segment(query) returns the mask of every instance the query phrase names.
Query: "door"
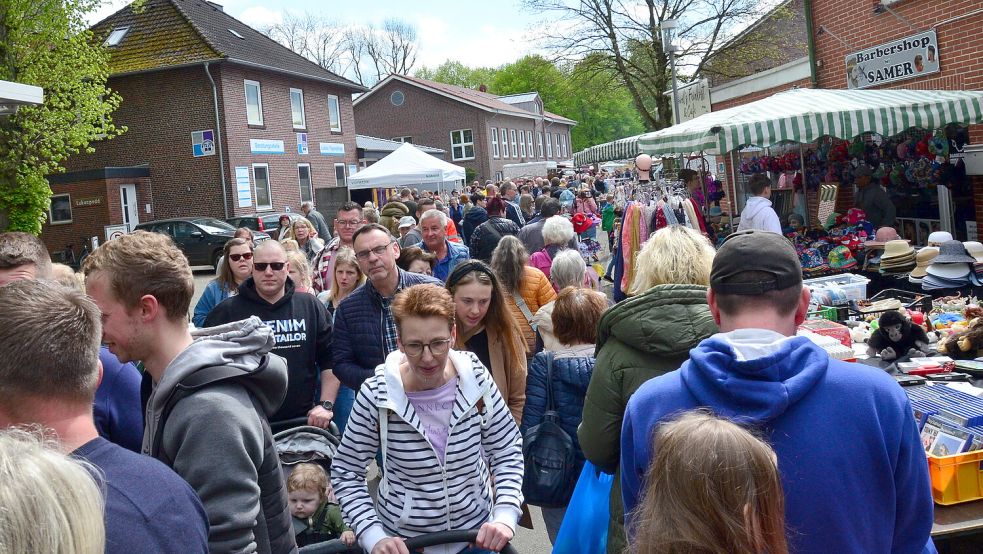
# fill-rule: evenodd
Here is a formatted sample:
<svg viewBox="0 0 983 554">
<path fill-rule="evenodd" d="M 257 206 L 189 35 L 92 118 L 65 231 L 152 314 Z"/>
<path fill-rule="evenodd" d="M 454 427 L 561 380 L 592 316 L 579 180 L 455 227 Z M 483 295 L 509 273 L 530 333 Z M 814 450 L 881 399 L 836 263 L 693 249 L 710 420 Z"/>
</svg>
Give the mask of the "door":
<svg viewBox="0 0 983 554">
<path fill-rule="evenodd" d="M 177 221 L 172 223 L 173 227 L 173 239 L 187 257 L 190 265 L 209 265 L 211 262 L 209 258 L 211 254 L 209 245 L 202 230 L 190 223 L 182 221 Z"/>
<path fill-rule="evenodd" d="M 139 222 L 139 214 L 135 184 L 120 185 L 120 199 L 121 203 L 123 224 L 126 225 L 126 231 L 131 233 Z"/>
</svg>

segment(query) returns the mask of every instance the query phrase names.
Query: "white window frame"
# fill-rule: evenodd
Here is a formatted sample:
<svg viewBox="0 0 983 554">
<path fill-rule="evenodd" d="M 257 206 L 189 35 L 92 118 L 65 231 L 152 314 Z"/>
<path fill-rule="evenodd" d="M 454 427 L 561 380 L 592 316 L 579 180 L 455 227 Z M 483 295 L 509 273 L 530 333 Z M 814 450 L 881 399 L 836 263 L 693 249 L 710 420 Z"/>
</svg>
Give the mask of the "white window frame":
<svg viewBox="0 0 983 554">
<path fill-rule="evenodd" d="M 555 137 L 555 147 L 556 155 L 557 159 L 562 157 L 560 150 L 560 134 L 556 132 Z"/>
<path fill-rule="evenodd" d="M 494 127 L 491 127 L 491 142 L 493 158 L 498 159 L 500 156 L 499 144 L 498 139 L 498 128 Z"/>
<path fill-rule="evenodd" d="M 545 133 L 546 139 L 546 146 L 547 158 L 553 158 L 552 140 L 551 133 Z"/>
<path fill-rule="evenodd" d="M 257 81 L 244 79 L 244 90 L 246 102 L 247 125 L 264 125 L 262 99 L 261 84 Z M 249 98 L 248 91 L 251 86 L 256 87 L 257 96 L 258 120 L 250 119 L 249 108 Z"/>
<path fill-rule="evenodd" d="M 514 129 L 510 129 L 510 134 L 511 150 L 513 157 L 519 158 L 519 152 L 517 147 L 517 143 L 516 130 Z"/>
<path fill-rule="evenodd" d="M 330 131 L 339 133 L 342 132 L 342 128 L 340 104 L 340 98 L 336 95 L 328 95 L 328 108 Z M 334 107 L 337 118 L 337 126 L 332 120 L 332 100 L 334 103 Z"/>
<path fill-rule="evenodd" d="M 266 210 L 271 210 L 273 202 L 272 199 L 272 186 L 269 168 L 269 164 L 263 163 L 252 163 L 253 181 L 253 193 L 257 211 Z M 267 195 L 269 203 L 264 205 L 259 203 L 258 190 L 259 181 L 256 175 L 256 168 L 264 168 L 266 175 L 266 181 Z"/>
<path fill-rule="evenodd" d="M 459 129 L 450 132 L 450 138 L 452 158 L 453 161 L 471 160 L 475 159 L 474 138 L 473 129 Z M 472 134 L 471 141 L 464 141 L 464 131 L 470 132 Z M 456 147 L 461 149 L 461 156 L 457 157 L 454 151 Z M 470 146 L 472 151 L 470 156 L 467 155 L 467 147 Z M 455 134 L 459 134 L 460 142 L 455 142 Z"/>
<path fill-rule="evenodd" d="M 298 171 L 298 183 L 301 194 L 300 195 L 301 203 L 306 202 L 314 202 L 314 193 L 313 178 L 311 170 L 311 165 L 308 163 L 297 163 Z M 308 188 L 309 198 L 305 198 L 303 193 L 305 187 L 301 175 L 301 169 L 306 167 L 307 171 L 308 183 Z"/>
<path fill-rule="evenodd" d="M 567 155 L 566 140 L 566 136 L 563 134 L 561 134 L 560 137 L 561 148 L 562 156 L 564 159 Z"/>
<path fill-rule="evenodd" d="M 520 155 L 521 158 L 526 158 L 527 155 L 524 135 L 524 131 L 520 129 L 518 132 L 518 136 Z"/>
<path fill-rule="evenodd" d="M 538 136 L 538 148 L 539 158 L 545 158 L 544 151 L 543 132 L 537 132 Z"/>
<path fill-rule="evenodd" d="M 407 142 L 412 143 L 412 136 L 398 136 L 400 137 L 395 137 L 391 140 L 402 143 L 406 143 Z"/>
<path fill-rule="evenodd" d="M 103 46 L 108 47 L 114 47 L 119 45 L 128 33 L 130 26 L 121 26 L 113 29 L 104 41 Z"/>
<path fill-rule="evenodd" d="M 533 135 L 532 131 L 526 131 L 527 141 L 527 147 L 529 158 L 535 158 L 535 154 L 533 142 Z"/>
<path fill-rule="evenodd" d="M 510 158 L 510 153 L 508 145 L 508 130 L 505 128 L 501 128 L 501 138 L 502 158 Z"/>
<path fill-rule="evenodd" d="M 345 163 L 334 163 L 334 169 L 337 187 L 343 187 L 347 186 L 347 168 Z M 338 177 L 339 173 L 338 172 L 339 166 L 342 171 L 341 175 L 343 176 L 341 181 L 339 183 Z"/>
<path fill-rule="evenodd" d="M 298 88 L 290 88 L 289 93 L 291 108 L 291 114 L 294 129 L 306 129 L 306 116 L 304 104 L 303 90 Z M 299 124 L 296 118 L 295 109 L 298 107 L 294 105 L 295 93 L 298 95 L 299 101 L 299 111 L 300 119 Z"/>
<path fill-rule="evenodd" d="M 61 194 L 53 194 L 51 197 L 51 201 L 49 204 L 49 223 L 52 225 L 71 224 L 73 221 L 73 217 L 71 197 L 70 193 L 65 193 Z M 66 220 L 54 220 L 51 208 L 51 204 L 53 204 L 54 198 L 67 197 L 68 203 L 69 218 Z"/>
</svg>

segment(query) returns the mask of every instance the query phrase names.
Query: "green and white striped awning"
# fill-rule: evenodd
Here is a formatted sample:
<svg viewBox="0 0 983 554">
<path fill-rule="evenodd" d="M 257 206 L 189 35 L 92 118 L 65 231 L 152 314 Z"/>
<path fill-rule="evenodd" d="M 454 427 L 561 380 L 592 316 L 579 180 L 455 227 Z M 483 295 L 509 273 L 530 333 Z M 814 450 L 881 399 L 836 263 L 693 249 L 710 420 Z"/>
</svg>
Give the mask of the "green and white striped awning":
<svg viewBox="0 0 983 554">
<path fill-rule="evenodd" d="M 656 156 L 702 152 L 710 154 L 721 154 L 746 146 L 767 147 L 786 142 L 811 143 L 825 135 L 848 140 L 865 133 L 893 136 L 912 128 L 934 130 L 949 124 L 983 124 L 983 91 L 871 90 L 793 89 L 758 101 L 716 112 L 711 112 L 681 124 L 633 138 L 641 152 Z"/>
<path fill-rule="evenodd" d="M 607 161 L 631 159 L 640 153 L 638 145 L 638 138 L 643 135 L 638 135 L 590 147 L 574 154 L 573 158 L 575 166 L 579 166 L 602 163 Z"/>
</svg>

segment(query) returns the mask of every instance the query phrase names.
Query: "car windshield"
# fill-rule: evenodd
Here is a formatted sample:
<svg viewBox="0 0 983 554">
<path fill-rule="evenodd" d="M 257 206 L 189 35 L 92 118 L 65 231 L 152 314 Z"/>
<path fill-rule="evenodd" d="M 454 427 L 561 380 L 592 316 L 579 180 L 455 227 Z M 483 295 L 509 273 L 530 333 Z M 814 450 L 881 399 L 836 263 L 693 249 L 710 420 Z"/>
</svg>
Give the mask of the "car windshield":
<svg viewBox="0 0 983 554">
<path fill-rule="evenodd" d="M 198 218 L 190 221 L 197 225 L 207 232 L 212 233 L 219 233 L 229 231 L 234 231 L 237 229 L 226 222 L 212 218 Z"/>
</svg>

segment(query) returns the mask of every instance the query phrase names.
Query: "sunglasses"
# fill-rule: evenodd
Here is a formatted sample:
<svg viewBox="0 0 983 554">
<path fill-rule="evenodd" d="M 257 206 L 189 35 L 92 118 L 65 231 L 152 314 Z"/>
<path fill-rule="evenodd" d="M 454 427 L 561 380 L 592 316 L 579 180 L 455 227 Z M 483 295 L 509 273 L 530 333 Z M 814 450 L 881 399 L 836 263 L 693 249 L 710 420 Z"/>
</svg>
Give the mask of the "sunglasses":
<svg viewBox="0 0 983 554">
<path fill-rule="evenodd" d="M 268 267 L 272 268 L 275 271 L 280 271 L 284 269 L 286 262 L 254 262 L 253 266 L 256 271 L 265 272 Z"/>
<path fill-rule="evenodd" d="M 248 252 L 249 253 L 235 254 L 230 254 L 229 259 L 234 262 L 238 262 L 241 259 L 248 260 L 252 259 L 254 253 Z"/>
</svg>

